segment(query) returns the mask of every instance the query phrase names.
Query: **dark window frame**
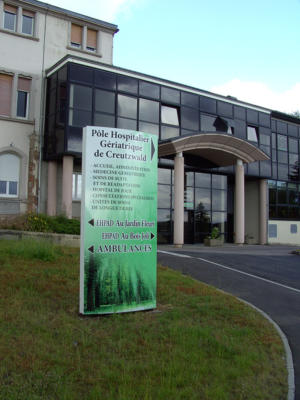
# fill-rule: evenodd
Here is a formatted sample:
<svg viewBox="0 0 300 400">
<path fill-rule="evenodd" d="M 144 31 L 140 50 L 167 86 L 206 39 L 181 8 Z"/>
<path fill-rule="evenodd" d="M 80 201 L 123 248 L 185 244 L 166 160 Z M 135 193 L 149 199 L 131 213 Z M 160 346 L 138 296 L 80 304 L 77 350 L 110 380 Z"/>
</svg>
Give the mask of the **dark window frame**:
<svg viewBox="0 0 300 400">
<path fill-rule="evenodd" d="M 258 144 L 259 142 L 259 128 L 257 126 L 251 125 L 247 125 L 247 140 L 254 143 Z M 252 139 L 252 134 L 256 135 L 255 136 L 255 139 Z"/>
</svg>

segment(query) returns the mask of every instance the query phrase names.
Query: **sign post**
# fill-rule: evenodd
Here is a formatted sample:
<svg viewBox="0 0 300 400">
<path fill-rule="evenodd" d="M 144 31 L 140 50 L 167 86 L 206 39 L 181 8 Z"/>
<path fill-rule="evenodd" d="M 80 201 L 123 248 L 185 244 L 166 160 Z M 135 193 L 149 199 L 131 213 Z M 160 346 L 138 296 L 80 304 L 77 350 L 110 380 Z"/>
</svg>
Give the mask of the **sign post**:
<svg viewBox="0 0 300 400">
<path fill-rule="evenodd" d="M 85 127 L 83 133 L 82 172 L 81 232 L 80 271 L 80 314 L 104 314 L 152 309 L 156 307 L 157 200 L 157 136 L 145 133 L 115 128 Z"/>
</svg>

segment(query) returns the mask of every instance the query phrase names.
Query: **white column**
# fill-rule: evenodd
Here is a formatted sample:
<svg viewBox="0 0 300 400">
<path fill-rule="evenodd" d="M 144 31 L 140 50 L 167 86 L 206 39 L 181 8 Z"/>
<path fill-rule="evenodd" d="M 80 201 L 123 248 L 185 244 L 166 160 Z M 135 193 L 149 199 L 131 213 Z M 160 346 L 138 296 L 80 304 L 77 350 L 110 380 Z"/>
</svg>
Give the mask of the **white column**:
<svg viewBox="0 0 300 400">
<path fill-rule="evenodd" d="M 2 29 L 4 26 L 4 2 L 1 0 L 0 1 L 0 28 Z"/>
<path fill-rule="evenodd" d="M 16 117 L 17 111 L 17 106 L 18 88 L 18 75 L 16 74 L 15 73 L 13 77 L 12 88 L 11 105 L 11 113 L 12 117 Z"/>
<path fill-rule="evenodd" d="M 17 27 L 17 31 L 18 33 L 22 33 L 22 26 L 23 20 L 22 22 L 23 14 L 22 16 L 23 12 L 22 7 L 19 6 L 17 9 L 17 22 L 16 20 Z"/>
<path fill-rule="evenodd" d="M 174 245 L 181 248 L 184 243 L 184 158 L 182 153 L 178 153 L 175 158 L 174 173 Z"/>
<path fill-rule="evenodd" d="M 263 245 L 267 243 L 267 219 L 268 221 L 267 214 L 268 207 L 267 184 L 267 180 L 265 179 L 261 179 L 260 181 L 259 194 L 259 203 L 260 201 L 259 208 L 259 213 L 260 217 L 259 222 L 259 243 Z"/>
<path fill-rule="evenodd" d="M 84 26 L 83 29 L 82 45 L 82 49 L 85 50 L 87 49 L 87 26 Z"/>
<path fill-rule="evenodd" d="M 101 51 L 101 32 L 99 31 L 97 31 L 97 46 L 96 53 L 101 56 L 102 56 Z"/>
<path fill-rule="evenodd" d="M 245 191 L 244 172 L 244 168 L 242 160 L 238 159 L 236 164 L 235 179 L 235 205 L 234 214 L 235 236 L 235 240 L 234 238 L 236 244 L 244 244 L 245 228 Z"/>
<path fill-rule="evenodd" d="M 72 187 L 73 165 L 73 157 L 71 156 L 64 156 L 63 159 L 63 165 L 62 188 L 62 211 L 64 215 L 68 218 L 72 218 Z"/>
<path fill-rule="evenodd" d="M 47 203 L 47 214 L 50 216 L 55 216 L 56 214 L 56 210 L 57 192 L 56 188 L 57 180 L 57 162 L 55 161 L 52 161 L 48 162 L 48 182 Z"/>
</svg>

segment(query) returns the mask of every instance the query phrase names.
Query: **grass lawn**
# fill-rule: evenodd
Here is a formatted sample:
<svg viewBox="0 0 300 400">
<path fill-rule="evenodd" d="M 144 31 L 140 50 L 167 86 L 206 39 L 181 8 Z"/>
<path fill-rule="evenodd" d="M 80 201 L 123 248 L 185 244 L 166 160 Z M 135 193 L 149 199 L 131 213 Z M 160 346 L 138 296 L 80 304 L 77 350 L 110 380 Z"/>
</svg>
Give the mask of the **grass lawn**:
<svg viewBox="0 0 300 400">
<path fill-rule="evenodd" d="M 287 376 L 283 346 L 277 332 L 262 316 L 234 298 L 162 266 L 158 266 L 158 310 L 98 317 L 83 317 L 78 314 L 79 292 L 79 250 L 55 248 L 49 244 L 43 245 L 36 242 L 6 241 L 0 240 L 0 400 L 19 400 L 55 399 L 62 400 L 107 400 L 166 400 L 183 399 L 192 400 L 287 399 Z"/>
</svg>

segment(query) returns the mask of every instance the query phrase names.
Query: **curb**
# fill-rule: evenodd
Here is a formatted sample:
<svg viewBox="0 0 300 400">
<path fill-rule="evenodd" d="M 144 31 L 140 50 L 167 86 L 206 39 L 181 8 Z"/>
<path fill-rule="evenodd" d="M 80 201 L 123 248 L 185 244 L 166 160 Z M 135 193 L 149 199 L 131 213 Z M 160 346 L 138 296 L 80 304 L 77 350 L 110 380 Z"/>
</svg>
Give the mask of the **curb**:
<svg viewBox="0 0 300 400">
<path fill-rule="evenodd" d="M 73 247 L 80 247 L 80 235 L 64 234 L 53 233 L 47 232 L 36 232 L 26 231 L 10 230 L 6 230 L 0 229 L 0 239 L 12 240 L 31 239 L 42 240 L 49 241 L 56 245 L 66 246 Z"/>
<path fill-rule="evenodd" d="M 292 354 L 288 340 L 286 336 L 283 332 L 279 326 L 268 314 L 252 304 L 251 303 L 223 290 L 218 288 L 216 288 L 212 285 L 210 285 L 218 291 L 223 293 L 234 297 L 243 303 L 252 308 L 259 313 L 271 323 L 274 327 L 278 333 L 283 343 L 286 356 L 286 367 L 288 375 L 288 389 L 287 400 L 295 400 L 295 378 L 293 360 Z"/>
<path fill-rule="evenodd" d="M 258 312 L 272 324 L 277 331 L 283 343 L 286 355 L 286 364 L 288 375 L 288 391 L 287 400 L 295 400 L 295 387 L 294 370 L 292 353 L 290 347 L 288 340 L 286 336 L 281 329 L 277 323 L 266 313 L 257 307 L 250 303 L 238 297 L 237 299 L 254 309 Z"/>
</svg>

